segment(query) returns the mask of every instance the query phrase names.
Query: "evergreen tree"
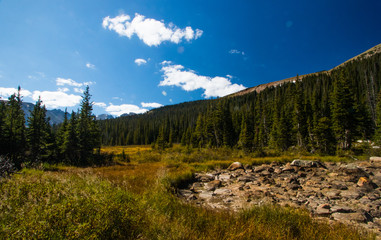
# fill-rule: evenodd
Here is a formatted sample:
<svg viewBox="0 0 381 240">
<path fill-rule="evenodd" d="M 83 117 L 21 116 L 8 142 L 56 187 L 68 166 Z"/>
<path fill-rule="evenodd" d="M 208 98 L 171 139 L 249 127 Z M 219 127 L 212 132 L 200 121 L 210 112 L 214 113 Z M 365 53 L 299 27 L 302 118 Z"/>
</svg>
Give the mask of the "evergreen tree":
<svg viewBox="0 0 381 240">
<path fill-rule="evenodd" d="M 164 150 L 167 146 L 167 142 L 165 138 L 165 132 L 164 127 L 163 125 L 160 129 L 158 137 L 156 143 L 158 149 L 160 150 Z"/>
<path fill-rule="evenodd" d="M 381 89 L 378 94 L 376 109 L 376 119 L 375 126 L 376 124 L 376 129 L 374 137 L 374 141 L 378 144 L 381 144 Z"/>
<path fill-rule="evenodd" d="M 34 107 L 29 118 L 28 117 L 27 139 L 29 150 L 29 157 L 32 163 L 37 163 L 43 161 L 47 159 L 47 151 L 49 142 L 50 132 L 50 126 L 46 117 L 46 110 L 45 106 L 42 106 L 42 102 L 40 96 Z"/>
<path fill-rule="evenodd" d="M 16 168 L 20 168 L 24 158 L 26 147 L 26 143 L 25 130 L 26 132 L 24 113 L 22 109 L 22 98 L 20 92 L 22 88 L 18 87 L 18 93 L 10 96 L 7 104 L 5 122 L 5 126 L 4 130 L 6 145 L 6 154 L 8 154 L 11 160 L 14 164 Z"/>
<path fill-rule="evenodd" d="M 6 136 L 4 130 L 5 132 L 5 128 L 6 110 L 6 106 L 4 101 L 0 101 L 0 156 L 6 154 Z"/>
<path fill-rule="evenodd" d="M 253 147 L 253 134 L 250 121 L 250 115 L 249 117 L 247 113 L 243 115 L 242 120 L 241 132 L 239 138 L 238 145 L 246 152 L 251 152 Z"/>
<path fill-rule="evenodd" d="M 68 116 L 67 109 L 65 109 L 64 118 L 63 123 L 60 125 L 58 130 L 56 134 L 57 155 L 57 157 L 64 157 L 64 153 L 65 149 L 64 150 L 65 134 L 68 129 L 68 124 L 69 124 L 68 120 Z"/>
<path fill-rule="evenodd" d="M 91 96 L 89 92 L 89 87 L 87 86 L 83 94 L 81 104 L 81 108 L 79 113 L 78 126 L 78 138 L 80 150 L 80 164 L 89 164 L 92 160 L 93 152 L 95 148 L 100 148 L 100 132 L 97 124 L 95 120 L 95 116 L 92 113 L 93 108 L 93 104 L 91 101 Z"/>
<path fill-rule="evenodd" d="M 331 129 L 331 123 L 328 117 L 324 117 L 320 118 L 317 125 L 315 129 L 316 141 L 316 145 L 320 152 L 324 154 L 330 154 L 334 153 L 335 145 L 335 140 L 334 135 Z"/>
<path fill-rule="evenodd" d="M 356 118 L 357 114 L 357 110 L 354 105 L 354 101 L 353 94 L 351 90 L 351 86 L 344 74 L 342 70 L 334 84 L 334 90 L 332 96 L 332 111 L 333 129 L 340 149 L 350 149 L 351 145 L 356 133 L 356 126 L 358 123 Z"/>
<path fill-rule="evenodd" d="M 65 158 L 65 162 L 72 164 L 77 165 L 79 164 L 80 154 L 79 138 L 77 128 L 78 130 L 78 123 L 77 114 L 73 111 L 66 130 L 64 135 L 64 139 L 63 148 L 62 148 Z"/>
</svg>

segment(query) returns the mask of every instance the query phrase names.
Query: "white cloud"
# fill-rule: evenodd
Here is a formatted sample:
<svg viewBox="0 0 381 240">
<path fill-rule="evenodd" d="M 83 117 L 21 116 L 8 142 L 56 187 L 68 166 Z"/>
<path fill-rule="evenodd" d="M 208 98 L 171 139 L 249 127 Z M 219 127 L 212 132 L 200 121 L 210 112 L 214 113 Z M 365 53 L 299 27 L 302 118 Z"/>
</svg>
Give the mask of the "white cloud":
<svg viewBox="0 0 381 240">
<path fill-rule="evenodd" d="M 162 95 L 167 96 L 167 92 L 166 91 L 162 91 Z"/>
<path fill-rule="evenodd" d="M 94 104 L 92 105 L 97 106 L 103 108 L 105 108 L 107 105 L 103 102 L 94 102 Z"/>
<path fill-rule="evenodd" d="M 142 59 L 138 58 L 137 60 L 136 58 L 134 62 L 139 66 L 140 66 L 147 63 L 148 62 L 144 59 Z"/>
<path fill-rule="evenodd" d="M 87 64 L 86 62 L 86 67 L 90 69 L 95 69 L 95 65 L 88 62 Z"/>
<path fill-rule="evenodd" d="M 232 49 L 228 52 L 231 54 L 238 54 L 245 55 L 245 52 L 237 50 L 238 49 Z"/>
<path fill-rule="evenodd" d="M 136 13 L 134 18 L 131 20 L 131 16 L 122 14 L 113 18 L 111 18 L 108 16 L 104 18 L 102 24 L 103 28 L 115 31 L 117 33 L 121 36 L 124 36 L 130 38 L 135 34 L 148 46 L 156 46 L 160 45 L 163 41 L 169 41 L 178 44 L 183 39 L 189 41 L 193 39 L 197 39 L 203 35 L 203 31 L 199 29 L 193 30 L 189 25 L 185 29 L 181 29 L 171 23 L 166 26 L 163 21 L 159 21 L 151 18 L 147 18 L 144 16 Z"/>
<path fill-rule="evenodd" d="M 158 108 L 163 106 L 165 105 L 161 105 L 163 104 L 152 102 L 154 103 L 149 103 L 141 102 L 142 107 L 149 108 Z"/>
<path fill-rule="evenodd" d="M 67 92 L 70 90 L 67 88 L 58 88 L 58 91 L 63 92 Z"/>
<path fill-rule="evenodd" d="M 74 92 L 79 93 L 83 93 L 84 91 L 84 89 L 78 88 L 74 88 L 74 90 L 73 88 Z"/>
<path fill-rule="evenodd" d="M 40 96 L 43 103 L 48 108 L 72 107 L 80 103 L 82 97 L 78 95 L 70 94 L 60 91 L 34 91 L 32 97 L 33 101 L 37 101 L 39 97 Z"/>
<path fill-rule="evenodd" d="M 110 104 L 105 110 L 109 113 L 113 115 L 119 116 L 125 113 L 134 113 L 138 114 L 147 112 L 149 110 L 141 108 L 140 107 L 135 105 L 129 104 L 116 105 Z"/>
<path fill-rule="evenodd" d="M 18 93 L 18 89 L 14 88 L 8 88 L 0 87 L 0 98 L 9 98 L 12 94 L 16 94 Z M 30 96 L 32 93 L 30 91 L 23 89 L 22 88 L 20 92 L 21 96 L 26 97 Z"/>
<path fill-rule="evenodd" d="M 56 81 L 56 85 L 59 86 L 64 86 L 66 85 L 76 87 L 78 88 L 84 86 L 95 84 L 95 82 L 90 82 L 92 81 L 88 82 L 80 83 L 73 80 L 69 78 L 67 79 L 61 78 L 57 78 Z"/>
<path fill-rule="evenodd" d="M 225 96 L 232 93 L 237 92 L 246 88 L 242 85 L 234 84 L 231 82 L 229 78 L 223 77 L 212 77 L 197 75 L 194 71 L 190 70 L 184 70 L 184 67 L 180 65 L 175 65 L 164 60 L 162 70 L 160 71 L 164 72 L 163 79 L 159 84 L 159 86 L 176 86 L 181 87 L 184 91 L 193 91 L 197 89 L 204 89 L 203 95 L 205 98 L 214 97 L 220 97 Z"/>
</svg>

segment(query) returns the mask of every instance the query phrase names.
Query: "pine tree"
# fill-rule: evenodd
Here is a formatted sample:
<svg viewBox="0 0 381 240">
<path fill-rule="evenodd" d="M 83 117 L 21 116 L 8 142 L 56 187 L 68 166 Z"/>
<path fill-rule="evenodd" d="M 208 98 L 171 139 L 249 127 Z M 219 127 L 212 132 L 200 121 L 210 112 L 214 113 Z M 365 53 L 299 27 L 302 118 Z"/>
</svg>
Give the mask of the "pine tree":
<svg viewBox="0 0 381 240">
<path fill-rule="evenodd" d="M 334 90 L 332 96 L 332 111 L 333 129 L 340 149 L 350 149 L 352 143 L 356 134 L 356 126 L 358 123 L 356 118 L 357 114 L 357 110 L 354 105 L 354 101 L 353 94 L 351 90 L 351 86 L 344 74 L 342 70 L 334 84 Z"/>
<path fill-rule="evenodd" d="M 42 102 L 40 98 L 39 98 L 34 107 L 29 118 L 28 117 L 27 139 L 29 150 L 30 159 L 32 163 L 37 163 L 46 160 L 50 134 L 50 126 L 46 117 L 46 110 L 45 106 L 42 106 Z"/>
<path fill-rule="evenodd" d="M 5 128 L 6 110 L 6 106 L 4 101 L 0 101 L 0 156 L 6 154 L 6 141 L 5 137 L 6 137 L 4 130 L 5 132 Z"/>
<path fill-rule="evenodd" d="M 77 115 L 74 111 L 71 113 L 71 117 L 67 126 L 67 128 L 64 135 L 64 139 L 63 148 L 62 148 L 65 158 L 65 162 L 72 164 L 77 165 L 79 164 L 80 154 L 79 138 L 77 128 L 78 130 L 78 122 Z"/>
<path fill-rule="evenodd" d="M 376 128 L 374 137 L 374 141 L 378 144 L 381 144 L 381 89 L 378 95 L 376 107 L 376 123 L 375 121 Z"/>
<path fill-rule="evenodd" d="M 65 109 L 64 118 L 64 119 L 58 130 L 56 134 L 57 155 L 60 159 L 60 157 L 64 157 L 64 150 L 65 134 L 68 128 L 68 124 L 69 124 L 68 120 L 68 116 L 67 109 Z"/>
<path fill-rule="evenodd" d="M 316 145 L 320 152 L 324 154 L 330 154 L 334 153 L 335 145 L 335 141 L 333 133 L 331 129 L 331 123 L 328 117 L 324 117 L 320 118 L 317 125 L 315 129 L 316 141 Z"/>
<path fill-rule="evenodd" d="M 92 113 L 93 108 L 93 104 L 91 101 L 91 96 L 89 92 L 89 87 L 87 86 L 83 94 L 81 104 L 81 108 L 79 113 L 78 128 L 78 136 L 80 151 L 80 164 L 82 165 L 89 164 L 92 160 L 94 148 L 100 148 L 100 133 L 99 128 L 95 120 L 95 116 Z"/>
<path fill-rule="evenodd" d="M 253 132 L 251 127 L 250 116 L 248 113 L 245 113 L 242 118 L 241 132 L 239 138 L 238 145 L 246 152 L 251 152 L 253 147 Z"/>
<path fill-rule="evenodd" d="M 160 150 L 164 150 L 167 146 L 167 142 L 165 138 L 165 133 L 164 126 L 162 126 L 159 131 L 159 134 L 157 138 L 156 144 L 158 149 Z"/>
<path fill-rule="evenodd" d="M 22 104 L 21 89 L 22 88 L 18 87 L 18 93 L 10 96 L 8 101 L 6 110 L 5 127 L 4 131 L 6 144 L 7 148 L 6 154 L 8 154 L 11 160 L 14 164 L 16 168 L 20 168 L 23 161 L 26 148 L 26 143 L 25 130 L 26 132 L 24 113 L 22 109 Z"/>
</svg>

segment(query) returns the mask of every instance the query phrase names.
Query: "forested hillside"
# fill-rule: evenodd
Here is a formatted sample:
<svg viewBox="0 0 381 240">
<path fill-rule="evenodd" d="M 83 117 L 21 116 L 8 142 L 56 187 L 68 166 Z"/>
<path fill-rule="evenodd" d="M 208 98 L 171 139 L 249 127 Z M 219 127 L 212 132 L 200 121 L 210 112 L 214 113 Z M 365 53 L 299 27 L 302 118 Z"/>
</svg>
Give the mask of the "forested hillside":
<svg viewBox="0 0 381 240">
<path fill-rule="evenodd" d="M 102 144 L 109 145 L 147 144 L 155 143 L 161 148 L 176 143 L 198 147 L 219 147 L 226 146 L 242 148 L 246 151 L 261 151 L 265 148 L 283 151 L 293 147 L 300 148 L 311 152 L 334 153 L 338 149 L 346 150 L 351 148 L 353 142 L 359 139 L 376 139 L 379 134 L 375 134 L 380 121 L 379 109 L 377 97 L 380 90 L 381 80 L 381 54 L 377 52 L 367 53 L 364 57 L 358 57 L 329 71 L 306 75 L 301 79 L 297 77 L 293 80 L 265 88 L 260 92 L 255 91 L 245 94 L 229 96 L 220 99 L 191 102 L 168 106 L 153 110 L 145 114 L 100 121 L 102 133 Z"/>
</svg>

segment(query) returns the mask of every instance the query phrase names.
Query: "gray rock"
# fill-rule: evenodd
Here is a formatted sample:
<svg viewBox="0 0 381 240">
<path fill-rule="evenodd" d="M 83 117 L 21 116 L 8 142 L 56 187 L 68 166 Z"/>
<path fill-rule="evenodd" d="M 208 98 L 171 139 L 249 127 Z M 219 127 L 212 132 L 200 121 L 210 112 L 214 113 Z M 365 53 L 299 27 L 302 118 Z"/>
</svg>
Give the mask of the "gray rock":
<svg viewBox="0 0 381 240">
<path fill-rule="evenodd" d="M 305 160 L 296 159 L 292 161 L 291 166 L 301 167 L 308 168 L 312 168 L 323 167 L 325 166 L 321 163 L 317 161 Z"/>
</svg>

